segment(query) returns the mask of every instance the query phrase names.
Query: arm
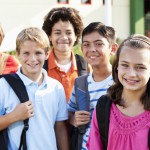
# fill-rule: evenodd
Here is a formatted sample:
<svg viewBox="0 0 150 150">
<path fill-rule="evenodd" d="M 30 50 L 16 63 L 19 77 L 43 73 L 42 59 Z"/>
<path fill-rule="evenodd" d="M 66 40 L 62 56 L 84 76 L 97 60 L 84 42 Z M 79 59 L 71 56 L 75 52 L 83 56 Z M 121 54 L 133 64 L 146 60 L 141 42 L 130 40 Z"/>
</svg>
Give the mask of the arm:
<svg viewBox="0 0 150 150">
<path fill-rule="evenodd" d="M 3 116 L 0 116 L 0 131 L 6 128 L 10 125 L 18 121 L 21 121 L 31 117 L 34 116 L 34 112 L 32 102 L 30 101 L 26 101 L 28 102 L 18 104 L 13 111 Z"/>
<path fill-rule="evenodd" d="M 87 145 L 88 150 L 103 150 L 102 142 L 101 142 L 99 130 L 97 121 L 96 112 L 96 108 L 93 113 L 92 120 L 91 129 L 90 127 L 90 132 L 87 144 L 86 147 Z"/>
<path fill-rule="evenodd" d="M 55 127 L 53 128 L 55 128 L 55 132 L 56 136 L 57 146 L 59 150 L 69 150 L 68 134 L 67 132 L 66 123 L 65 121 L 58 121 L 55 123 Z"/>
<path fill-rule="evenodd" d="M 86 111 L 78 111 L 74 112 L 69 112 L 69 123 L 76 127 L 78 127 L 78 126 L 86 124 L 90 122 L 90 113 Z"/>
</svg>

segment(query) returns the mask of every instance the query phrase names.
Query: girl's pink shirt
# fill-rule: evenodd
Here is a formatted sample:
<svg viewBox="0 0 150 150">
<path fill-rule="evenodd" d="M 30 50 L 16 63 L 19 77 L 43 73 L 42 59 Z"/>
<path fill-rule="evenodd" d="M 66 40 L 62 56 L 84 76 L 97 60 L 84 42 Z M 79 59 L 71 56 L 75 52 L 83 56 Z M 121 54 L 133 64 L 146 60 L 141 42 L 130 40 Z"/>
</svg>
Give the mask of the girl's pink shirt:
<svg viewBox="0 0 150 150">
<path fill-rule="evenodd" d="M 148 132 L 150 129 L 150 111 L 145 111 L 141 114 L 137 116 L 133 117 L 129 117 L 121 113 L 118 109 L 114 103 L 112 103 L 110 114 L 109 136 L 108 139 L 108 146 L 107 150 L 148 150 Z M 99 132 L 97 120 L 96 116 L 96 112 L 94 109 L 92 120 L 92 125 L 90 130 L 90 134 L 88 139 L 87 146 L 88 150 L 103 150 L 103 148 Z"/>
</svg>

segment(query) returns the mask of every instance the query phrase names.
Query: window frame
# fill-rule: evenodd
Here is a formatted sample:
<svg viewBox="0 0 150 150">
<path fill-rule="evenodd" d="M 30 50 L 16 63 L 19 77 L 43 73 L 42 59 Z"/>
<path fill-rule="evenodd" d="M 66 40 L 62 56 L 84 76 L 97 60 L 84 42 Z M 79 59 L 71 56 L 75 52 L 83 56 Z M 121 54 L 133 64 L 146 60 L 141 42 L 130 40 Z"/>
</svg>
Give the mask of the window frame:
<svg viewBox="0 0 150 150">
<path fill-rule="evenodd" d="M 69 4 L 69 0 L 66 0 L 66 2 L 60 1 L 62 0 L 57 0 L 57 3 L 60 4 Z"/>
<path fill-rule="evenodd" d="M 81 4 L 84 5 L 91 5 L 92 1 L 93 0 L 87 0 L 90 2 L 86 3 L 83 3 L 82 0 L 81 0 Z"/>
</svg>

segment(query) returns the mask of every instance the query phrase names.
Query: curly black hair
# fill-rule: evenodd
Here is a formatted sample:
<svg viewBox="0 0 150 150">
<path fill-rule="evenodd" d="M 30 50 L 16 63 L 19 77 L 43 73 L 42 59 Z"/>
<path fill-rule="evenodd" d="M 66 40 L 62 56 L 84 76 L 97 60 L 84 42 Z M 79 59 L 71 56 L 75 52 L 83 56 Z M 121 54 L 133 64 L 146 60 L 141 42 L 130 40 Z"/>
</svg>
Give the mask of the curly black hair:
<svg viewBox="0 0 150 150">
<path fill-rule="evenodd" d="M 45 16 L 44 21 L 42 28 L 46 33 L 48 37 L 49 35 L 50 37 L 52 30 L 52 28 L 56 22 L 57 23 L 60 20 L 65 21 L 69 21 L 73 26 L 75 34 L 77 37 L 77 39 L 74 45 L 78 44 L 79 43 L 79 39 L 80 39 L 83 28 L 83 23 L 78 11 L 76 9 L 68 7 L 57 7 L 59 8 L 54 8 Z"/>
</svg>

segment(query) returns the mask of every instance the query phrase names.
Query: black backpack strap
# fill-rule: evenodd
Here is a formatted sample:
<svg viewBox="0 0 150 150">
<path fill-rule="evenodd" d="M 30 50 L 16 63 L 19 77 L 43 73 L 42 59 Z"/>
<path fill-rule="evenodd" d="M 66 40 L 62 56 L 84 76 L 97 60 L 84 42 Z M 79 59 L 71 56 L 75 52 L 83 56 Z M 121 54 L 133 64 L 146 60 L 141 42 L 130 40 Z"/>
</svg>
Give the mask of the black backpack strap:
<svg viewBox="0 0 150 150">
<path fill-rule="evenodd" d="M 88 64 L 87 63 L 83 57 L 77 54 L 75 54 L 76 61 L 78 70 L 78 76 L 80 76 L 88 74 Z"/>
<path fill-rule="evenodd" d="M 49 59 L 45 60 L 43 67 L 47 72 L 48 70 L 48 60 Z"/>
<path fill-rule="evenodd" d="M 22 103 L 28 101 L 29 99 L 26 89 L 26 88 L 23 82 L 17 74 L 8 74 L 3 76 L 12 88 L 21 102 Z M 21 137 L 20 143 L 19 150 L 21 150 L 22 145 L 23 146 L 23 150 L 27 150 L 26 137 L 26 131 L 27 131 L 29 127 L 28 123 L 29 119 L 25 119 L 27 120 L 24 120 L 24 127 L 22 132 Z"/>
<path fill-rule="evenodd" d="M 149 128 L 148 139 L 148 146 L 150 150 L 150 130 Z"/>
<path fill-rule="evenodd" d="M 90 111 L 90 97 L 88 91 L 88 83 L 87 79 L 88 75 L 83 75 L 85 76 L 81 76 L 75 79 L 75 93 L 76 99 L 77 109 L 80 110 Z M 78 129 L 78 150 L 81 150 L 83 138 L 84 133 L 86 132 L 86 128 L 88 127 L 88 124 L 84 124 L 86 125 L 79 126 Z"/>
<path fill-rule="evenodd" d="M 107 150 L 108 137 L 109 127 L 109 121 L 110 113 L 110 109 L 112 102 L 107 96 L 108 95 L 104 95 L 100 97 L 97 103 L 96 108 L 96 112 L 98 125 L 101 138 L 103 144 L 104 150 Z"/>
</svg>

